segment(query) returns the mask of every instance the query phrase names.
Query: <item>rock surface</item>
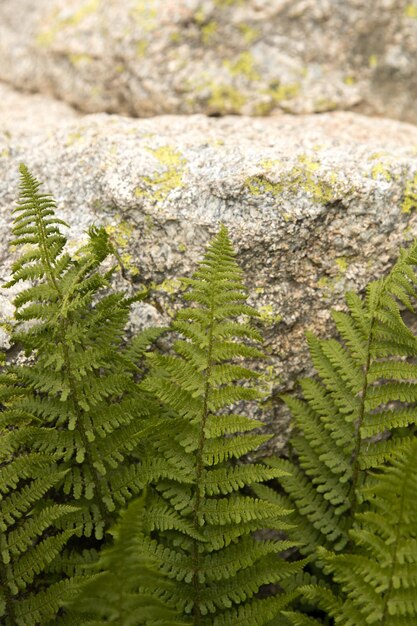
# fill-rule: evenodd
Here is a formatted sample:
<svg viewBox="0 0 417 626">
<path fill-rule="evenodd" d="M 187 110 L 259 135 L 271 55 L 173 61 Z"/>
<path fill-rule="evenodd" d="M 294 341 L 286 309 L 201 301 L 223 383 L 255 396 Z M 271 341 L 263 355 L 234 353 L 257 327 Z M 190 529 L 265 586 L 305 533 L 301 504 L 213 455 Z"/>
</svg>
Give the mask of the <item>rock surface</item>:
<svg viewBox="0 0 417 626">
<path fill-rule="evenodd" d="M 417 0 L 214 0 L 18 0 L 1 0 L 0 5 L 0 78 L 22 89 L 50 93 L 88 112 L 106 111 L 142 117 L 168 113 L 190 113 L 262 115 L 281 111 L 300 114 L 347 109 L 417 122 L 416 98 L 417 94 Z"/>
<path fill-rule="evenodd" d="M 18 194 L 18 163 L 24 161 L 58 202 L 60 216 L 71 223 L 70 242 L 78 244 L 89 223 L 105 224 L 120 250 L 129 280 L 120 282 L 129 289 L 143 282 L 154 283 L 155 297 L 169 316 L 172 312 L 178 289 L 177 276 L 191 274 L 204 246 L 223 221 L 228 227 L 243 267 L 253 303 L 260 309 L 269 357 L 265 365 L 272 393 L 290 389 L 298 376 L 308 373 L 304 335 L 306 328 L 322 334 L 329 331 L 329 306 L 341 306 L 345 289 L 361 289 L 368 280 L 380 275 L 396 256 L 400 243 L 417 234 L 417 128 L 400 122 L 370 118 L 345 112 L 295 117 L 286 115 L 266 118 L 231 117 L 219 118 L 171 116 L 140 120 L 105 114 L 79 116 L 67 107 L 41 96 L 22 96 L 0 84 L 0 281 L 7 279 L 12 253 L 8 247 L 12 209 Z M 279 404 L 265 411 L 276 437 L 273 444 L 277 448 L 286 436 L 286 412 Z M 0 340 L 7 347 L 7 330 L 12 312 L 9 293 L 2 290 L 0 304 L 3 322 Z M 150 305 L 135 310 L 135 323 L 142 323 L 144 318 L 163 321 L 155 308 Z"/>
</svg>

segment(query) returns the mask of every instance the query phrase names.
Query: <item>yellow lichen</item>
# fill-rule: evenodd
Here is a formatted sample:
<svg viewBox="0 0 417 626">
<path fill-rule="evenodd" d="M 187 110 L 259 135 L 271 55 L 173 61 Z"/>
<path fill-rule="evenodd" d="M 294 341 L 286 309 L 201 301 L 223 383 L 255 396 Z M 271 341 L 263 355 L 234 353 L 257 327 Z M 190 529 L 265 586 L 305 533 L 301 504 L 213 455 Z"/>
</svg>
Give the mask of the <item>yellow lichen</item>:
<svg viewBox="0 0 417 626">
<path fill-rule="evenodd" d="M 271 81 L 268 88 L 260 91 L 261 95 L 267 95 L 271 100 L 271 104 L 268 106 L 279 104 L 284 101 L 289 100 L 297 96 L 301 86 L 297 83 L 293 83 L 283 84 L 279 81 Z"/>
<path fill-rule="evenodd" d="M 179 31 L 175 31 L 170 34 L 170 41 L 173 43 L 180 43 L 181 41 L 181 35 Z"/>
<path fill-rule="evenodd" d="M 100 96 L 102 93 L 102 87 L 98 85 L 93 85 L 90 89 L 90 95 L 94 97 L 95 96 Z"/>
<path fill-rule="evenodd" d="M 243 23 L 242 23 L 238 25 L 238 27 L 243 37 L 245 43 L 249 45 L 250 44 L 258 38 L 260 34 L 259 30 L 254 28 L 247 24 Z"/>
<path fill-rule="evenodd" d="M 82 53 L 76 54 L 72 54 L 72 53 L 68 55 L 68 57 L 71 63 L 76 67 L 83 65 L 86 65 L 91 63 L 93 59 L 89 54 Z"/>
<path fill-rule="evenodd" d="M 245 188 L 249 191 L 251 195 L 259 196 L 265 193 L 269 193 L 276 197 L 282 194 L 284 190 L 284 185 L 281 183 L 272 183 L 266 178 L 262 175 L 258 176 L 253 176 L 248 179 L 245 183 Z"/>
<path fill-rule="evenodd" d="M 384 164 L 380 162 L 374 165 L 371 171 L 371 175 L 374 180 L 376 180 L 382 177 L 383 178 L 388 182 L 391 182 L 392 178 L 392 177 L 388 169 Z"/>
<path fill-rule="evenodd" d="M 256 103 L 253 106 L 253 115 L 260 116 L 265 116 L 269 114 L 272 110 L 274 108 L 274 104 L 270 101 L 267 102 L 264 101 Z"/>
<path fill-rule="evenodd" d="M 385 156 L 389 154 L 385 151 L 379 151 L 381 152 L 376 152 L 371 154 L 369 157 L 370 160 L 375 160 Z"/>
<path fill-rule="evenodd" d="M 149 45 L 147 40 L 141 40 L 137 42 L 136 47 L 136 54 L 137 58 L 143 58 L 145 55 L 147 51 L 148 45 Z"/>
<path fill-rule="evenodd" d="M 333 111 L 337 109 L 338 108 L 338 104 L 334 101 L 327 98 L 320 98 L 315 101 L 314 105 L 317 112 L 322 112 Z"/>
<path fill-rule="evenodd" d="M 283 172 L 277 182 L 271 182 L 267 175 L 263 174 L 250 177 L 245 184 L 245 188 L 253 195 L 261 195 L 267 193 L 272 194 L 277 200 L 286 190 L 296 195 L 300 190 L 312 196 L 314 201 L 323 204 L 334 201 L 340 194 L 340 183 L 337 174 L 334 172 L 327 174 L 327 180 L 318 179 L 318 171 L 320 168 L 320 163 L 316 158 L 312 158 L 308 155 L 300 155 L 298 158 L 299 165 L 294 166 L 289 172 Z M 270 161 L 266 161 L 266 169 L 271 169 L 269 166 Z"/>
<path fill-rule="evenodd" d="M 244 1 L 245 0 L 214 0 L 214 4 L 219 7 L 229 7 L 233 5 L 242 5 Z"/>
<path fill-rule="evenodd" d="M 116 224 L 110 224 L 105 227 L 106 231 L 111 238 L 113 243 L 120 249 L 124 249 L 128 246 L 129 242 L 132 237 L 133 233 L 133 228 L 127 221 L 121 221 Z M 120 215 L 115 215 L 115 219 L 119 219 Z"/>
<path fill-rule="evenodd" d="M 105 229 L 108 234 L 110 239 L 116 250 L 118 259 L 122 264 L 124 269 L 128 270 L 131 276 L 137 275 L 140 273 L 139 269 L 135 264 L 132 255 L 126 250 L 133 238 L 134 230 L 132 226 L 127 222 L 123 220 L 115 224 L 110 224 L 105 227 Z M 115 219 L 119 219 L 120 215 L 115 215 Z"/>
<path fill-rule="evenodd" d="M 205 11 L 201 8 L 194 13 L 194 20 L 196 23 L 196 24 L 200 25 L 204 24 L 204 23 L 206 19 L 206 15 Z"/>
<path fill-rule="evenodd" d="M 234 87 L 228 84 L 215 83 L 210 86 L 211 91 L 211 95 L 207 103 L 212 112 L 223 114 L 230 113 L 239 113 L 246 102 L 246 97 Z"/>
<path fill-rule="evenodd" d="M 320 167 L 320 162 L 316 159 L 312 159 L 307 155 L 301 155 L 298 157 L 298 161 L 304 165 L 307 171 L 312 172 L 317 171 Z"/>
<path fill-rule="evenodd" d="M 154 227 L 154 221 L 151 215 L 145 215 L 144 222 L 144 229 L 147 234 L 151 233 Z"/>
<path fill-rule="evenodd" d="M 373 69 L 377 67 L 378 63 L 378 56 L 375 54 L 373 54 L 369 56 L 368 63 L 369 67 Z"/>
<path fill-rule="evenodd" d="M 342 256 L 335 259 L 336 264 L 338 267 L 341 273 L 345 273 L 347 271 L 348 267 L 348 262 L 346 258 Z"/>
<path fill-rule="evenodd" d="M 184 284 L 178 279 L 175 278 L 171 279 L 166 279 L 161 283 L 154 286 L 159 291 L 164 292 L 169 295 L 174 295 L 178 293 L 184 289 Z"/>
<path fill-rule="evenodd" d="M 259 318 L 264 322 L 270 324 L 276 324 L 282 321 L 282 316 L 275 312 L 272 305 L 263 305 L 258 308 Z"/>
<path fill-rule="evenodd" d="M 203 44 L 206 45 L 210 44 L 216 33 L 218 28 L 218 23 L 213 20 L 205 24 L 201 27 L 201 33 Z"/>
<path fill-rule="evenodd" d="M 270 170 L 275 168 L 278 166 L 282 165 L 282 160 L 276 159 L 267 159 L 262 161 L 261 161 L 260 165 L 265 169 L 266 169 Z"/>
<path fill-rule="evenodd" d="M 403 213 L 410 213 L 412 209 L 417 209 L 417 173 L 413 179 L 408 181 L 406 185 L 404 193 L 404 198 L 401 207 Z"/>
<path fill-rule="evenodd" d="M 84 135 L 80 132 L 72 132 L 67 135 L 66 142 L 66 146 L 70 146 L 74 144 L 84 140 Z"/>
<path fill-rule="evenodd" d="M 89 0 L 85 5 L 80 7 L 73 15 L 63 20 L 66 26 L 75 26 L 79 24 L 88 16 L 93 13 L 98 9 L 101 0 Z"/>
<path fill-rule="evenodd" d="M 170 146 L 164 146 L 156 149 L 148 148 L 147 149 L 163 167 L 163 171 L 159 171 L 151 176 L 144 176 L 142 180 L 147 188 L 145 190 L 140 187 L 135 188 L 135 196 L 142 197 L 152 198 L 159 202 L 163 202 L 172 190 L 183 187 L 183 176 L 186 169 L 186 160 L 182 157 L 181 153 Z"/>
<path fill-rule="evenodd" d="M 255 67 L 256 63 L 251 53 L 247 51 L 240 54 L 238 56 L 234 61 L 225 60 L 223 63 L 224 67 L 228 69 L 229 73 L 233 76 L 243 76 L 247 78 L 252 81 L 260 80 L 260 76 Z"/>
<path fill-rule="evenodd" d="M 329 287 L 329 278 L 325 276 L 322 276 L 317 282 L 317 286 L 321 289 L 328 289 Z"/>
<path fill-rule="evenodd" d="M 347 75 L 344 79 L 344 83 L 349 86 L 356 84 L 357 81 L 355 77 L 351 75 Z"/>
<path fill-rule="evenodd" d="M 268 399 L 263 400 L 261 408 L 265 412 L 270 412 L 274 408 L 274 403 L 271 397 L 274 391 L 278 385 L 283 383 L 277 375 L 275 366 L 269 365 L 264 368 L 261 377 L 258 381 L 265 396 L 268 396 Z"/>
<path fill-rule="evenodd" d="M 3 148 L 0 152 L 0 157 L 3 158 L 9 158 L 10 156 L 10 152 L 9 148 L 5 147 L 7 148 Z"/>
<path fill-rule="evenodd" d="M 36 42 L 43 47 L 48 47 L 53 44 L 57 34 L 62 30 L 69 27 L 76 27 L 87 17 L 97 11 L 101 0 L 89 0 L 71 15 L 61 19 L 58 12 L 54 11 L 52 18 L 52 25 L 48 28 L 41 31 L 36 38 Z"/>
<path fill-rule="evenodd" d="M 131 10 L 131 14 L 136 21 L 142 31 L 150 32 L 156 29 L 158 25 L 157 18 L 157 9 L 155 5 L 155 0 L 136 0 L 135 7 Z"/>
<path fill-rule="evenodd" d="M 404 12 L 405 16 L 410 18 L 417 19 L 417 5 L 412 3 L 405 7 Z"/>
</svg>

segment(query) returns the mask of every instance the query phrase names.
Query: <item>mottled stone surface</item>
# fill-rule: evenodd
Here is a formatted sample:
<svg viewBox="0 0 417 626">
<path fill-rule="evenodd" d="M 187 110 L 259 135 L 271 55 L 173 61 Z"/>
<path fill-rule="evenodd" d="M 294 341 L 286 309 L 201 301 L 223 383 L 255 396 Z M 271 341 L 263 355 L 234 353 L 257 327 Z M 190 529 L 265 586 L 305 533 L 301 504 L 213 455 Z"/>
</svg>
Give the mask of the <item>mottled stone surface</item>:
<svg viewBox="0 0 417 626">
<path fill-rule="evenodd" d="M 156 299 L 166 311 L 164 320 L 152 304 L 136 308 L 133 321 L 138 326 L 144 321 L 167 321 L 177 299 L 178 276 L 191 274 L 204 246 L 223 221 L 228 227 L 245 273 L 252 301 L 261 311 L 268 355 L 265 366 L 273 392 L 291 389 L 296 378 L 308 372 L 304 334 L 306 328 L 322 333 L 329 332 L 329 306 L 340 307 L 345 289 L 361 289 L 368 280 L 382 274 L 395 258 L 400 243 L 417 234 L 417 128 L 407 124 L 349 113 L 261 118 L 236 117 L 170 116 L 140 120 L 105 114 L 78 116 L 64 106 L 36 96 L 20 96 L 0 84 L 0 282 L 7 278 L 13 252 L 8 248 L 10 213 L 18 192 L 18 163 L 24 161 L 57 199 L 60 216 L 72 224 L 69 239 L 75 246 L 90 223 L 105 224 L 122 256 L 128 280 L 119 279 L 119 284 L 129 289 L 139 288 L 141 282 L 154 283 Z M 275 445 L 286 438 L 286 414 L 280 404 L 267 405 L 266 417 L 277 436 Z M 11 315 L 10 294 L 2 291 L 0 300 L 3 323 L 0 341 L 7 347 L 7 324 Z M 28 123 L 36 115 L 40 123 Z"/>
<path fill-rule="evenodd" d="M 0 78 L 21 88 L 53 94 L 87 112 L 108 111 L 141 117 L 169 113 L 191 113 L 264 115 L 273 112 L 307 113 L 349 109 L 411 121 L 417 121 L 417 0 L 36 0 L 1 0 L 0 5 Z"/>
</svg>

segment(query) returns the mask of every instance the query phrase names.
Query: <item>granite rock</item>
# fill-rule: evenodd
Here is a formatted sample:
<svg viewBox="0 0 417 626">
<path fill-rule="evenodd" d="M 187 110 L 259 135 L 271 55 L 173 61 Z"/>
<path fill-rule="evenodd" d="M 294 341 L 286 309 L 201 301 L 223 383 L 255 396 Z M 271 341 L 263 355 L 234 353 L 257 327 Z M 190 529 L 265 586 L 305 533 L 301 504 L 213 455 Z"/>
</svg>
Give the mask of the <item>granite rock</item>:
<svg viewBox="0 0 417 626">
<path fill-rule="evenodd" d="M 254 305 L 260 310 L 268 357 L 263 366 L 272 395 L 292 388 L 297 377 L 310 373 L 304 337 L 307 328 L 323 336 L 331 331 L 329 309 L 343 307 L 343 293 L 348 289 L 362 289 L 367 281 L 381 275 L 395 259 L 400 245 L 417 234 L 417 128 L 405 123 L 344 112 L 301 116 L 248 117 L 164 116 L 152 119 L 133 119 L 104 113 L 79 116 L 64 105 L 39 96 L 22 96 L 0 84 L 0 282 L 7 278 L 14 252 L 8 246 L 12 208 L 18 194 L 18 164 L 23 160 L 57 200 L 60 216 L 72 225 L 68 235 L 72 246 L 79 245 L 89 224 L 104 224 L 123 258 L 126 280 L 120 276 L 118 285 L 131 291 L 144 284 L 153 286 L 153 301 L 134 310 L 132 321 L 135 327 L 151 323 L 167 323 L 178 302 L 178 276 L 191 274 L 205 246 L 222 221 L 229 228 Z M 265 416 L 276 436 L 272 444 L 278 449 L 287 436 L 287 415 L 280 402 L 265 403 Z M 0 303 L 2 322 L 0 340 L 6 349 L 12 313 L 9 291 L 1 290 Z"/>
<path fill-rule="evenodd" d="M 347 109 L 411 121 L 417 121 L 416 97 L 417 93 L 417 0 L 201 0 L 36 0 L 3 0 L 0 4 L 0 78 L 22 89 L 52 94 L 87 112 L 105 111 L 141 117 L 168 113 L 179 114 L 190 113 L 262 115 L 281 111 L 300 114 Z"/>
</svg>

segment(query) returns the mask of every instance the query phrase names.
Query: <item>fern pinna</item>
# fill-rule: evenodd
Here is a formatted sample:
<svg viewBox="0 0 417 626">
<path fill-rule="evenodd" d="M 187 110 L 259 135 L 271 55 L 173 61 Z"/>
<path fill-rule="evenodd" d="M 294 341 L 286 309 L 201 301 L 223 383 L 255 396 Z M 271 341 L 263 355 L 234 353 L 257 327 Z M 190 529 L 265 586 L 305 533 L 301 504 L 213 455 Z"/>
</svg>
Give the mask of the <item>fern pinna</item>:
<svg viewBox="0 0 417 626">
<path fill-rule="evenodd" d="M 151 592 L 162 584 L 167 584 L 158 568 L 162 564 L 142 554 L 142 545 L 144 537 L 145 507 L 146 492 L 140 497 L 132 501 L 127 509 L 122 511 L 116 526 L 109 531 L 114 540 L 112 544 L 104 547 L 100 553 L 100 558 L 93 568 L 100 573 L 87 583 L 72 604 L 68 622 L 70 626 L 104 626 L 111 623 L 120 626 L 149 626 L 153 624 L 160 626 L 187 626 L 187 623 L 180 619 L 174 605 L 155 597 Z"/>
<path fill-rule="evenodd" d="M 54 618 L 60 606 L 76 595 L 81 579 L 49 579 L 46 571 L 65 545 L 74 532 L 71 528 L 60 530 L 66 519 L 77 511 L 73 506 L 47 502 L 43 496 L 65 478 L 65 470 L 59 468 L 49 454 L 31 451 L 32 436 L 29 428 L 25 428 L 25 415 L 8 407 L 9 403 L 13 406 L 17 391 L 10 385 L 5 374 L 0 379 L 0 399 L 2 406 L 0 426 L 0 622 L 5 626 L 34 626 L 47 623 Z"/>
<path fill-rule="evenodd" d="M 165 581 L 148 592 L 175 607 L 184 621 L 195 626 L 260 626 L 266 624 L 289 600 L 284 594 L 263 599 L 257 595 L 263 585 L 280 582 L 300 566 L 280 561 L 277 554 L 288 546 L 287 542 L 276 539 L 261 541 L 254 538 L 251 533 L 266 528 L 280 530 L 286 527 L 285 517 L 289 511 L 252 496 L 247 489 L 250 485 L 279 476 L 282 472 L 259 463 L 240 463 L 239 459 L 268 440 L 270 435 L 252 433 L 261 423 L 248 417 L 230 412 L 230 408 L 240 401 L 259 399 L 260 393 L 249 384 L 258 378 L 257 372 L 242 365 L 242 359 L 255 359 L 263 355 L 255 345 L 261 338 L 248 322 L 257 312 L 245 303 L 246 294 L 226 229 L 222 227 L 210 245 L 194 277 L 186 281 L 189 290 L 185 297 L 193 304 L 179 311 L 171 329 L 180 336 L 173 345 L 173 354 L 152 353 L 149 358 L 150 371 L 143 386 L 159 399 L 167 416 L 163 431 L 148 437 L 142 452 L 141 472 L 150 484 L 146 505 L 146 534 L 141 544 L 144 556 L 160 562 Z"/>
<path fill-rule="evenodd" d="M 14 246 L 24 246 L 22 255 L 13 265 L 9 287 L 21 281 L 29 281 L 15 298 L 16 318 L 19 324 L 14 333 L 14 341 L 23 347 L 31 360 L 25 365 L 9 366 L 5 375 L 9 396 L 9 409 L 23 425 L 18 424 L 21 441 L 27 436 L 32 451 L 57 460 L 60 478 L 46 496 L 50 502 L 75 506 L 73 512 L 61 518 L 59 524 L 63 530 L 91 540 L 69 542 L 70 550 L 55 560 L 50 567 L 70 574 L 77 571 L 80 562 L 94 558 L 94 548 L 111 522 L 117 508 L 141 488 L 138 463 L 130 455 L 145 427 L 143 418 L 148 416 L 153 404 L 136 383 L 135 376 L 138 370 L 136 363 L 157 330 L 137 336 L 125 350 L 121 346 L 131 301 L 121 293 L 105 293 L 113 270 L 100 271 L 101 264 L 113 251 L 104 229 L 90 228 L 88 243 L 72 257 L 64 250 L 66 241 L 58 228 L 64 223 L 55 217 L 55 204 L 52 198 L 39 192 L 39 184 L 25 167 L 21 166 L 21 202 L 15 211 L 14 232 Z"/>
<path fill-rule="evenodd" d="M 416 531 L 417 509 L 417 441 L 413 439 L 405 443 L 401 450 L 394 453 L 390 464 L 381 471 L 371 476 L 368 485 L 360 491 L 367 509 L 355 515 L 353 526 L 349 533 L 351 542 L 350 550 L 343 553 L 335 553 L 322 548 L 317 549 L 325 570 L 337 587 L 330 587 L 309 585 L 299 589 L 306 598 L 321 608 L 334 622 L 335 626 L 408 626 L 417 623 L 417 535 Z M 316 626 L 321 622 L 293 612 L 288 612 L 287 617 L 294 626 Z"/>
<path fill-rule="evenodd" d="M 369 470 L 383 464 L 407 441 L 417 420 L 417 367 L 412 359 L 417 355 L 417 340 L 404 322 L 400 310 L 400 305 L 412 311 L 417 279 L 414 267 L 417 263 L 417 243 L 407 251 L 402 250 L 399 259 L 386 277 L 369 284 L 364 302 L 354 293 L 347 293 L 348 312 L 334 311 L 333 317 L 341 339 L 320 340 L 309 333 L 308 341 L 313 362 L 318 375 L 300 382 L 304 398 L 284 397 L 292 412 L 295 428 L 290 444 L 296 463 L 274 458 L 267 461 L 270 465 L 292 473 L 279 480 L 287 495 L 269 494 L 272 500 L 295 509 L 292 518 L 296 526 L 290 536 L 304 544 L 300 551 L 314 555 L 318 546 L 337 552 L 346 549 L 350 540 L 348 531 L 359 505 L 358 494 Z M 259 493 L 269 495 L 261 487 Z"/>
</svg>

